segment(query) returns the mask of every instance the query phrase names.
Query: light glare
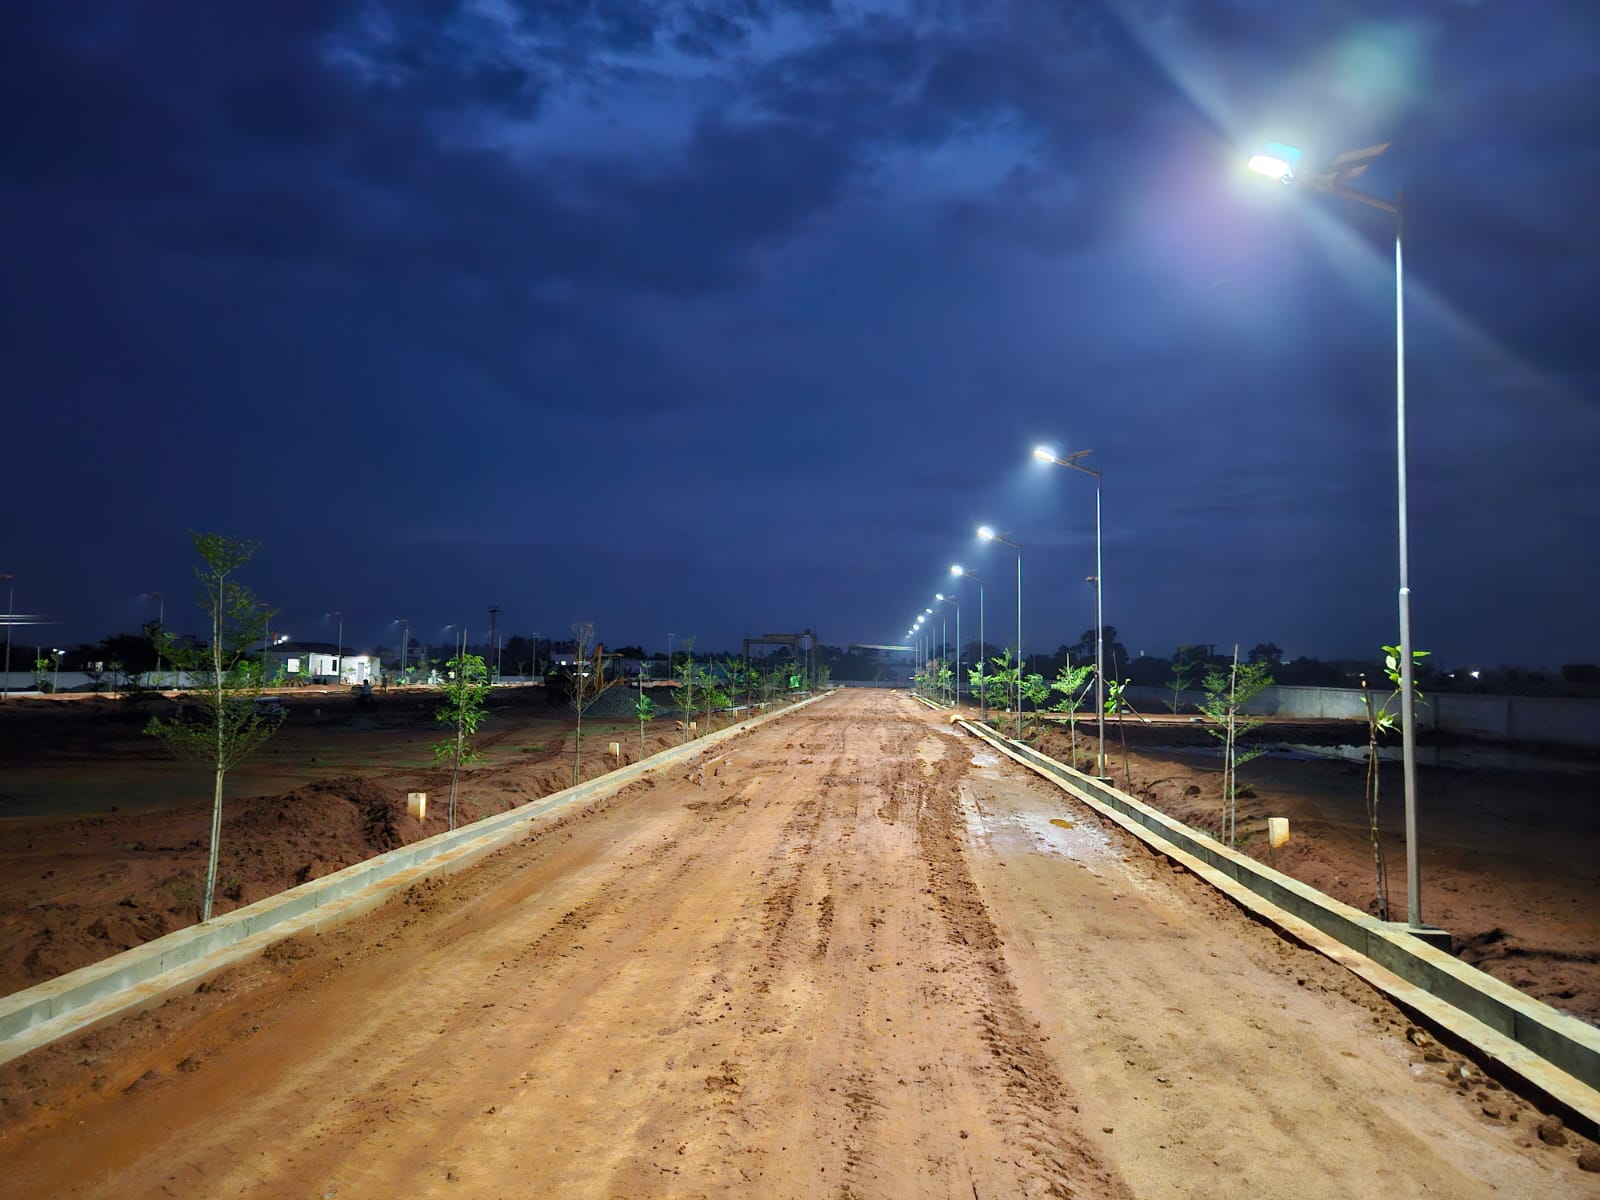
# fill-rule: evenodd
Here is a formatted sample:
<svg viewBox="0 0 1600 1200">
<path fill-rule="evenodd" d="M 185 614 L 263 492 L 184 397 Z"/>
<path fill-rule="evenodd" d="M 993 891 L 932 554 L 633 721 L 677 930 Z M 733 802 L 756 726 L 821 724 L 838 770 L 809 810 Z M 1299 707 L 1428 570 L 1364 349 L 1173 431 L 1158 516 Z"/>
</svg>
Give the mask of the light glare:
<svg viewBox="0 0 1600 1200">
<path fill-rule="evenodd" d="M 977 528 L 977 535 L 984 540 L 993 540 L 995 536 L 995 532 L 992 528 L 985 525 Z"/>
</svg>

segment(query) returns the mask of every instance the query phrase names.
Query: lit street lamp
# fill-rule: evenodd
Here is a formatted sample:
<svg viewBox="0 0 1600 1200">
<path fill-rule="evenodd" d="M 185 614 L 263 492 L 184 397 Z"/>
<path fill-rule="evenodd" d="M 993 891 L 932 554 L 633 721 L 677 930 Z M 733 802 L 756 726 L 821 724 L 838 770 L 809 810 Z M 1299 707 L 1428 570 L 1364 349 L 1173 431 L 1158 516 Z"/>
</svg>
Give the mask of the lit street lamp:
<svg viewBox="0 0 1600 1200">
<path fill-rule="evenodd" d="M 1306 191 L 1333 193 L 1395 216 L 1396 457 L 1398 514 L 1400 684 L 1402 711 L 1402 748 L 1406 847 L 1408 928 L 1414 933 L 1422 930 L 1419 855 L 1416 816 L 1415 726 L 1408 556 L 1407 455 L 1405 385 L 1403 248 L 1404 218 L 1403 190 L 1391 201 L 1349 188 L 1346 182 L 1363 174 L 1389 146 L 1389 142 L 1341 154 L 1332 161 L 1332 170 L 1324 174 L 1296 172 L 1303 156 L 1298 149 L 1274 142 L 1248 160 L 1250 169 Z"/>
<path fill-rule="evenodd" d="M 1095 635 L 1096 657 L 1096 689 L 1098 736 L 1099 743 L 1097 775 L 1102 778 L 1106 776 L 1105 761 L 1103 638 L 1104 627 L 1103 612 L 1103 580 L 1101 524 L 1101 493 L 1102 475 L 1100 470 L 1084 466 L 1077 460 L 1094 452 L 1090 450 L 1077 451 L 1060 458 L 1049 447 L 1039 446 L 1033 452 L 1037 459 L 1084 473 L 1094 478 L 1096 489 L 1096 574 L 1092 577 L 1096 594 L 1096 624 Z"/>
<path fill-rule="evenodd" d="M 1017 737 L 1021 737 L 1022 701 L 1021 686 L 1023 666 L 1022 659 L 1022 558 L 1020 545 L 1002 534 L 998 534 L 990 526 L 980 526 L 976 532 L 982 540 L 999 542 L 1013 548 L 1017 554 L 1017 658 L 1016 662 L 1017 682 L 1017 710 L 1016 727 Z"/>
<path fill-rule="evenodd" d="M 986 652 L 984 640 L 984 593 L 981 578 L 975 573 L 965 569 L 957 563 L 950 568 L 952 575 L 971 579 L 978 584 L 979 594 L 980 637 L 978 659 L 978 686 L 980 694 L 980 720 L 986 720 L 986 691 L 984 684 L 985 656 Z"/>
</svg>

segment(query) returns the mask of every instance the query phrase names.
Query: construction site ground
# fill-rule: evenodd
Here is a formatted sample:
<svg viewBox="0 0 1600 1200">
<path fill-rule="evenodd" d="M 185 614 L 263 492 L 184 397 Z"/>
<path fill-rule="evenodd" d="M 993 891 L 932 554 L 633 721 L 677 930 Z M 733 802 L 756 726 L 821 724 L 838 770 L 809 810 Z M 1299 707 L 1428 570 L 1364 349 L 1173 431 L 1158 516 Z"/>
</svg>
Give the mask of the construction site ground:
<svg viewBox="0 0 1600 1200">
<path fill-rule="evenodd" d="M 1600 1196 L 1594 1149 L 1421 1031 L 1353 976 L 1244 916 L 1197 881 L 900 694 L 842 693 L 556 819 L 462 874 L 424 884 L 338 931 L 287 941 L 162 1005 L 0 1067 L 0 1180 L 16 1196 L 561 1196 L 1096 1197 Z"/>
</svg>

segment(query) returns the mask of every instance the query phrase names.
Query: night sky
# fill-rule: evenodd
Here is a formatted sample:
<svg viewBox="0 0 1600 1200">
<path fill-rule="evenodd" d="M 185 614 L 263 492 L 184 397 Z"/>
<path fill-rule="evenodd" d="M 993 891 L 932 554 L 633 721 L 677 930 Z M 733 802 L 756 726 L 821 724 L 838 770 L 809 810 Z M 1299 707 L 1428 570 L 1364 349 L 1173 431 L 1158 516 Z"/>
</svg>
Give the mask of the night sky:
<svg viewBox="0 0 1600 1200">
<path fill-rule="evenodd" d="M 897 641 L 959 560 L 983 574 L 990 642 L 1014 637 L 1014 556 L 972 536 L 985 521 L 1023 545 L 1025 641 L 1031 651 L 1074 641 L 1093 624 L 1094 481 L 1029 458 L 1041 440 L 1104 470 L 1105 617 L 1131 651 L 1167 655 L 1177 643 L 1276 642 L 1289 656 L 1368 657 L 1396 637 L 1393 217 L 1246 173 L 1243 158 L 1267 139 L 1301 146 L 1314 166 L 1342 151 L 1392 141 L 1358 186 L 1388 199 L 1404 188 L 1414 641 L 1443 667 L 1599 660 L 1600 271 L 1600 7 L 1590 0 L 1034 3 L 326 3 L 8 3 L 0 14 L 4 469 L 0 572 L 15 574 L 16 608 L 54 621 L 17 638 L 66 646 L 139 627 L 162 590 L 174 629 L 194 631 L 191 528 L 260 539 L 246 577 L 295 638 L 334 638 L 328 609 L 345 612 L 345 645 L 396 641 L 395 617 L 426 642 L 451 622 L 559 636 L 584 617 L 603 642 L 735 648 L 744 634 L 814 627 L 826 643 Z M 975 634 L 976 589 L 965 586 L 962 635 Z"/>
</svg>

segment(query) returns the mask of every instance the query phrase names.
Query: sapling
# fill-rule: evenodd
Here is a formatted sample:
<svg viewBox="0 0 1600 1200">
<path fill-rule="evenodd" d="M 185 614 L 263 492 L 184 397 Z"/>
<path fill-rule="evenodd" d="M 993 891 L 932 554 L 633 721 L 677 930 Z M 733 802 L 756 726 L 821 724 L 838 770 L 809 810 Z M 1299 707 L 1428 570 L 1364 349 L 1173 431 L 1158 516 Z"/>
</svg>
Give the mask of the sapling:
<svg viewBox="0 0 1600 1200">
<path fill-rule="evenodd" d="M 435 718 L 439 724 L 452 726 L 452 734 L 432 747 L 435 767 L 450 763 L 451 775 L 448 809 L 448 829 L 455 829 L 457 792 L 461 767 L 478 759 L 482 753 L 470 743 L 485 713 L 485 704 L 489 689 L 487 668 L 484 658 L 462 651 L 448 661 L 445 682 L 442 689 L 443 705 L 436 711 Z"/>
<path fill-rule="evenodd" d="M 581 621 L 573 623 L 574 643 L 574 669 L 572 703 L 576 718 L 573 786 L 580 782 L 581 758 L 581 734 L 583 714 L 599 694 L 601 687 L 597 669 L 591 671 L 589 659 L 594 650 L 594 630 L 592 622 Z"/>
<path fill-rule="evenodd" d="M 1088 663 L 1074 668 L 1069 655 L 1050 685 L 1051 690 L 1062 694 L 1063 698 L 1054 705 L 1051 710 L 1067 714 L 1071 747 L 1072 763 L 1076 770 L 1077 764 L 1076 735 L 1076 715 L 1085 699 L 1088 686 L 1093 674 L 1093 665 Z"/>
<path fill-rule="evenodd" d="M 1021 683 L 1022 697 L 1033 705 L 1033 721 L 1034 733 L 1037 735 L 1041 727 L 1041 715 L 1045 702 L 1050 696 L 1051 686 L 1039 673 L 1032 673 L 1025 676 Z"/>
<path fill-rule="evenodd" d="M 1177 647 L 1171 665 L 1171 673 L 1172 699 L 1169 706 L 1172 713 L 1177 714 L 1180 706 L 1180 692 L 1189 685 L 1194 670 L 1198 664 L 1189 660 L 1188 654 L 1194 647 L 1184 644 Z"/>
<path fill-rule="evenodd" d="M 1393 732 L 1396 716 L 1390 705 L 1402 697 L 1403 679 L 1400 668 L 1402 650 L 1398 647 L 1385 645 L 1383 649 L 1385 653 L 1384 668 L 1393 690 L 1381 703 L 1375 702 L 1363 676 L 1362 689 L 1369 732 L 1365 795 L 1371 845 L 1373 849 L 1378 915 L 1381 920 L 1389 920 L 1386 866 L 1382 850 L 1379 828 L 1379 759 L 1378 742 L 1380 733 Z M 1425 697 L 1413 679 L 1412 692 L 1414 700 L 1420 701 Z M 1429 655 L 1428 651 L 1412 650 L 1414 664 Z"/>
<path fill-rule="evenodd" d="M 1225 837 L 1231 847 L 1236 841 L 1237 787 L 1237 768 L 1265 753 L 1265 747 L 1252 747 L 1241 754 L 1237 748 L 1238 738 L 1264 724 L 1264 719 L 1241 717 L 1242 707 L 1273 682 L 1266 661 L 1239 663 L 1236 645 L 1231 666 L 1226 676 L 1217 670 L 1208 671 L 1203 682 L 1206 699 L 1198 708 L 1209 725 L 1207 732 L 1223 743 L 1223 799 L 1220 836 Z"/>
<path fill-rule="evenodd" d="M 255 702 L 261 691 L 260 665 L 244 657 L 248 647 L 264 637 L 266 623 L 274 613 L 260 607 L 252 591 L 238 582 L 235 573 L 254 555 L 258 544 L 216 534 L 191 533 L 192 542 L 203 563 L 193 569 L 201 588 L 199 606 L 209 619 L 211 637 L 209 647 L 180 646 L 164 629 L 161 633 L 163 655 L 177 669 L 187 670 L 198 686 L 191 697 L 198 712 L 192 717 L 152 718 L 144 731 L 161 739 L 173 752 L 208 763 L 214 774 L 213 809 L 201 921 L 211 919 L 216 884 L 225 776 L 228 770 L 259 747 L 279 727 L 284 715 L 259 712 Z"/>
<path fill-rule="evenodd" d="M 639 721 L 640 745 L 641 759 L 645 754 L 645 724 L 655 718 L 656 708 L 653 700 L 644 694 L 644 683 L 648 673 L 648 665 L 641 659 L 639 667 L 638 686 L 638 693 L 635 703 L 635 711 Z"/>
</svg>

